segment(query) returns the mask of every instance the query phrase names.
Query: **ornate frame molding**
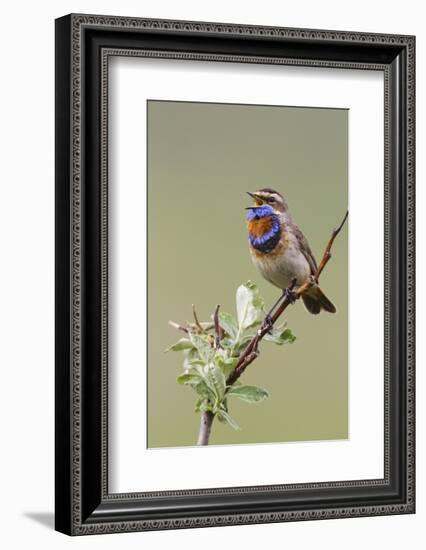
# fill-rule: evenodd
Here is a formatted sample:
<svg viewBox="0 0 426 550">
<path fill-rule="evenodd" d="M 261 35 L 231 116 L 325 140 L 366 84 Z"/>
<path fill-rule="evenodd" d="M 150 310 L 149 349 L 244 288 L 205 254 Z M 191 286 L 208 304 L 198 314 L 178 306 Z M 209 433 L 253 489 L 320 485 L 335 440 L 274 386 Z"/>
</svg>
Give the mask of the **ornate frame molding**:
<svg viewBox="0 0 426 550">
<path fill-rule="evenodd" d="M 57 21 L 57 195 L 64 194 L 57 205 L 57 216 L 69 215 L 69 226 L 57 219 L 57 243 L 62 247 L 68 238 L 67 250 L 57 251 L 58 308 L 57 312 L 58 348 L 56 366 L 57 425 L 63 430 L 68 420 L 69 428 L 64 435 L 57 432 L 57 529 L 75 535 L 161 529 L 378 515 L 414 512 L 414 236 L 415 74 L 415 37 L 300 29 L 84 15 L 71 15 Z M 108 278 L 107 207 L 108 193 L 107 148 L 108 98 L 108 58 L 117 55 L 161 58 L 311 66 L 384 71 L 385 81 L 385 412 L 385 476 L 383 480 L 346 481 L 342 482 L 148 493 L 108 494 L 107 449 L 108 356 L 107 352 Z M 87 231 L 92 231 L 85 208 L 85 182 L 89 181 L 86 163 L 88 102 L 89 94 L 87 71 L 90 51 L 88 30 L 95 36 L 101 30 L 152 37 L 164 33 L 173 38 L 192 36 L 230 37 L 240 41 L 257 39 L 294 44 L 323 45 L 332 53 L 334 46 L 354 52 L 348 60 L 323 59 L 302 57 L 182 51 L 167 49 L 121 47 L 113 44 L 99 45 L 100 116 L 99 123 L 100 149 L 99 234 L 100 238 L 99 285 L 100 406 L 98 422 L 100 450 L 95 469 L 84 465 L 86 448 L 84 426 L 88 415 L 83 406 L 86 398 L 85 349 L 86 282 L 88 265 Z M 132 518 L 122 511 L 128 506 L 136 507 L 143 499 L 235 495 L 243 496 L 265 492 L 273 493 L 372 488 L 394 486 L 392 437 L 405 437 L 405 469 L 401 472 L 399 496 L 379 504 L 320 506 L 307 505 L 306 509 L 254 510 L 248 513 L 205 514 L 176 517 L 145 518 L 143 510 Z M 393 433 L 392 409 L 396 406 L 392 401 L 391 363 L 395 350 L 392 342 L 391 293 L 392 284 L 402 285 L 404 313 L 402 322 L 405 339 L 396 359 L 404 362 L 405 381 L 399 390 L 404 393 L 405 429 L 398 434 Z M 377 62 L 367 58 L 356 62 L 356 48 L 367 44 L 376 51 L 389 53 L 389 61 Z M 406 105 L 405 135 L 396 135 L 393 113 L 397 100 Z M 391 270 L 396 255 L 403 255 L 401 267 L 406 279 L 394 281 Z M 390 228 L 398 210 L 398 238 L 402 248 L 395 251 L 395 232 Z M 398 192 L 403 204 L 396 204 L 392 190 L 398 177 Z M 96 483 L 87 484 L 88 472 L 100 473 Z M 60 309 L 66 299 L 70 305 L 67 314 Z M 69 393 L 69 401 L 62 402 L 65 388 Z M 68 484 L 67 490 L 58 486 Z"/>
</svg>

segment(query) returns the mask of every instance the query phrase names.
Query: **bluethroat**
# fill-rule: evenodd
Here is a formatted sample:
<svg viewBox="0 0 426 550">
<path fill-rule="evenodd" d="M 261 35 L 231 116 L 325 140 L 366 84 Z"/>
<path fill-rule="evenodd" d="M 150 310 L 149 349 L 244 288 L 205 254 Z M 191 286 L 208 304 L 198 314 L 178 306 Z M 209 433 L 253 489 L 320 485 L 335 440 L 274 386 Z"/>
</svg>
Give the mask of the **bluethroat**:
<svg viewBox="0 0 426 550">
<path fill-rule="evenodd" d="M 296 279 L 296 286 L 300 286 L 307 281 L 309 277 L 314 276 L 317 270 L 317 264 L 307 240 L 300 229 L 294 222 L 286 201 L 280 193 L 269 188 L 264 188 L 252 193 L 248 193 L 254 200 L 254 205 L 248 208 L 247 222 L 249 246 L 253 262 L 265 279 L 283 291 Z M 312 314 L 318 314 L 322 310 L 335 313 L 336 309 L 333 303 L 327 298 L 318 285 L 314 283 L 301 297 L 307 310 Z"/>
</svg>

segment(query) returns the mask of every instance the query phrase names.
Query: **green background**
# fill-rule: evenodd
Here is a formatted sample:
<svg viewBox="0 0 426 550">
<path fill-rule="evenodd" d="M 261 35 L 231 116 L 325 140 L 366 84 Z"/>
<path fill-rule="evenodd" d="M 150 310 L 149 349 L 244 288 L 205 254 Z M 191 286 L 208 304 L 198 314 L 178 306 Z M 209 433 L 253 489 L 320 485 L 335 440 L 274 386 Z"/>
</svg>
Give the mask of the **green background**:
<svg viewBox="0 0 426 550">
<path fill-rule="evenodd" d="M 200 417 L 193 411 L 196 395 L 191 388 L 178 385 L 175 378 L 182 372 L 182 353 L 164 353 L 164 349 L 183 336 L 168 325 L 169 318 L 179 322 L 192 319 L 191 304 L 195 303 L 200 320 L 208 320 L 218 302 L 225 311 L 235 314 L 235 290 L 249 278 L 257 283 L 268 307 L 278 297 L 279 291 L 263 279 L 252 264 L 248 248 L 244 208 L 252 203 L 244 192 L 266 187 L 275 188 L 286 197 L 296 222 L 305 234 L 319 262 L 332 228 L 340 222 L 348 206 L 348 114 L 347 110 L 243 105 L 148 101 L 148 447 L 165 447 L 195 445 Z M 321 277 L 321 286 L 338 308 L 337 314 L 322 313 L 317 316 L 309 315 L 300 302 L 288 309 L 284 317 L 297 338 L 294 344 L 279 347 L 269 342 L 262 343 L 260 356 L 244 373 L 242 382 L 263 386 L 271 394 L 263 403 L 251 405 L 234 399 L 230 412 L 242 428 L 239 432 L 215 421 L 210 444 L 226 444 L 340 439 L 348 437 L 348 252 L 346 227 L 335 242 L 332 259 Z"/>
</svg>

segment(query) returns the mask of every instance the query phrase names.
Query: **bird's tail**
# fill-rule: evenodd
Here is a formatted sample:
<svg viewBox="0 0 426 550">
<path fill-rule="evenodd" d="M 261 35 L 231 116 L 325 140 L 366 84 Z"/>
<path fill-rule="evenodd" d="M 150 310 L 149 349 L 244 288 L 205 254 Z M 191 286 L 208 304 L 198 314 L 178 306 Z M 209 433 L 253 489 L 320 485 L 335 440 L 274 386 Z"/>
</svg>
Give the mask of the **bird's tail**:
<svg viewBox="0 0 426 550">
<path fill-rule="evenodd" d="M 336 308 L 334 304 L 328 299 L 322 291 L 319 286 L 314 285 L 310 288 L 302 295 L 302 299 L 307 310 L 312 314 L 319 314 L 322 309 L 328 312 L 332 313 L 336 313 Z"/>
</svg>

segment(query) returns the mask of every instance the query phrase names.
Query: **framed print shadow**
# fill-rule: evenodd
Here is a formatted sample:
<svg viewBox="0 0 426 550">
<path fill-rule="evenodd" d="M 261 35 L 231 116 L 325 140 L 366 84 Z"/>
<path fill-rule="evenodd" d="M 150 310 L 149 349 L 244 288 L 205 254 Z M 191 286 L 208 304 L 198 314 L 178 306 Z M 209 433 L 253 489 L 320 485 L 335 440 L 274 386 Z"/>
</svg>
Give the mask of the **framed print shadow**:
<svg viewBox="0 0 426 550">
<path fill-rule="evenodd" d="M 57 531 L 74 535 L 415 513 L 414 322 L 415 37 L 405 36 L 72 14 L 56 20 L 56 221 L 55 514 Z"/>
</svg>

